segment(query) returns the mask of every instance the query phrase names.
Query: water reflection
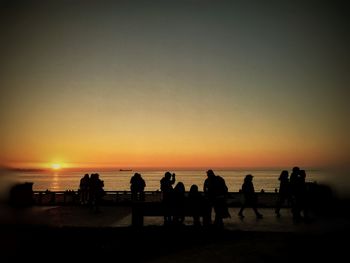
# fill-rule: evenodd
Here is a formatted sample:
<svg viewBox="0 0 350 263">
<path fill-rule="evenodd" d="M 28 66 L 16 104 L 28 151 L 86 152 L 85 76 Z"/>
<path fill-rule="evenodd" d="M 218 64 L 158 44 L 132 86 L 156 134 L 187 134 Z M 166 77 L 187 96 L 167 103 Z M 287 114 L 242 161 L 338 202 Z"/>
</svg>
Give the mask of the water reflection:
<svg viewBox="0 0 350 263">
<path fill-rule="evenodd" d="M 53 175 L 53 177 L 50 189 L 54 191 L 60 190 L 61 186 L 60 183 L 59 174 L 56 170 Z"/>
</svg>

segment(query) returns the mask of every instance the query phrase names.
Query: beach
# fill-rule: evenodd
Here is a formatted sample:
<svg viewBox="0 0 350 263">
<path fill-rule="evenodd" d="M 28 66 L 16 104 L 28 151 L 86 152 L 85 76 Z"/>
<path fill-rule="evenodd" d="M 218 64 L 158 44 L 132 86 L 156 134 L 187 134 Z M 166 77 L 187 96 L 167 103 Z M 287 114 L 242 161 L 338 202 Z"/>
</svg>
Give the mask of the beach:
<svg viewBox="0 0 350 263">
<path fill-rule="evenodd" d="M 67 206 L 15 208 L 1 205 L 1 255 L 9 262 L 24 258 L 30 258 L 40 261 L 74 258 L 88 260 L 94 258 L 117 261 L 124 260 L 142 262 L 291 262 L 302 260 L 339 259 L 346 254 L 346 242 L 342 241 L 350 232 L 349 215 L 346 209 L 339 210 L 339 214 L 312 215 L 312 219 L 309 223 L 302 222 L 294 224 L 289 209 L 281 209 L 282 218 L 276 218 L 272 208 L 262 208 L 258 210 L 264 215 L 263 219 L 257 220 L 251 210 L 247 209 L 243 221 L 237 217 L 238 208 L 230 208 L 231 218 L 224 219 L 225 228 L 220 230 L 214 228 L 192 227 L 192 218 L 186 218 L 184 226 L 172 227 L 163 227 L 163 217 L 145 217 L 145 226 L 141 228 L 131 227 L 131 207 L 115 206 L 101 207 L 100 213 L 94 213 L 85 207 Z"/>
</svg>

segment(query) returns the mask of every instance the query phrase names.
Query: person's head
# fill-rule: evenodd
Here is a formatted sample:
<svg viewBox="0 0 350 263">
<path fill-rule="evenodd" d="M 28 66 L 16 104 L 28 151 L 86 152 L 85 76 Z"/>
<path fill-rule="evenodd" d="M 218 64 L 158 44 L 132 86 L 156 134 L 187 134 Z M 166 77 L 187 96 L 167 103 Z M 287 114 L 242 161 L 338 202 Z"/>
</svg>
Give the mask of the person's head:
<svg viewBox="0 0 350 263">
<path fill-rule="evenodd" d="M 185 187 L 183 183 L 182 182 L 178 182 L 175 187 L 174 190 L 177 192 L 185 192 Z"/>
<path fill-rule="evenodd" d="M 279 180 L 284 180 L 288 179 L 289 174 L 287 170 L 283 170 L 280 175 Z"/>
<path fill-rule="evenodd" d="M 214 170 L 209 169 L 206 173 L 207 173 L 208 178 L 216 177 L 215 176 L 215 175 L 213 171 Z"/>
<path fill-rule="evenodd" d="M 300 169 L 299 167 L 293 167 L 292 172 L 295 173 L 299 173 Z"/>
<path fill-rule="evenodd" d="M 137 173 L 135 173 L 134 176 L 136 178 L 141 178 L 141 174 Z"/>
<path fill-rule="evenodd" d="M 198 191 L 198 186 L 194 184 L 192 186 L 191 184 L 190 191 L 192 193 L 197 193 Z"/>
<path fill-rule="evenodd" d="M 246 175 L 244 180 L 245 182 L 249 182 L 253 180 L 253 176 L 251 174 L 247 174 L 249 175 Z"/>
<path fill-rule="evenodd" d="M 85 178 L 89 178 L 89 174 L 85 174 L 84 177 Z"/>
<path fill-rule="evenodd" d="M 164 176 L 166 179 L 170 179 L 171 177 L 171 173 L 168 171 L 167 171 Z"/>
</svg>

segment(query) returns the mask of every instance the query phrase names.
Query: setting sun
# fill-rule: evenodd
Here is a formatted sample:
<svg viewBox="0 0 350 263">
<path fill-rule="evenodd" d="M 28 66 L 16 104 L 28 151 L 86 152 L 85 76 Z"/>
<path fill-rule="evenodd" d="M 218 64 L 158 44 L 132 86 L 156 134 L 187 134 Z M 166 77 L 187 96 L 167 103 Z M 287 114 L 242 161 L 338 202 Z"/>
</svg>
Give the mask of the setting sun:
<svg viewBox="0 0 350 263">
<path fill-rule="evenodd" d="M 61 169 L 61 164 L 55 163 L 51 165 L 51 166 L 53 170 L 57 170 Z"/>
</svg>

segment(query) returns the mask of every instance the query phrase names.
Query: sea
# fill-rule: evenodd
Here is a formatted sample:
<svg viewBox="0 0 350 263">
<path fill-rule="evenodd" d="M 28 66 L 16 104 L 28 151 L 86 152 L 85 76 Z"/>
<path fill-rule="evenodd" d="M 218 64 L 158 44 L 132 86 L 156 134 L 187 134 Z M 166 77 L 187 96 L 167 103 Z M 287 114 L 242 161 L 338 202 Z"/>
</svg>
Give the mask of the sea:
<svg viewBox="0 0 350 263">
<path fill-rule="evenodd" d="M 156 191 L 160 189 L 160 181 L 166 170 L 134 170 L 130 171 L 110 170 L 106 171 L 102 170 L 91 171 L 70 171 L 62 169 L 54 171 L 12 171 L 2 175 L 2 185 L 4 186 L 5 178 L 7 184 L 17 183 L 32 182 L 34 191 L 43 191 L 47 190 L 54 191 L 78 190 L 80 179 L 87 173 L 99 173 L 100 179 L 104 181 L 104 189 L 107 191 L 130 191 L 130 179 L 136 171 L 140 173 L 146 182 L 146 191 Z M 279 182 L 278 178 L 282 169 L 247 169 L 245 170 L 214 170 L 214 173 L 224 178 L 230 192 L 238 192 L 241 188 L 244 178 L 248 174 L 252 174 L 255 191 L 275 192 L 279 186 Z M 192 184 L 196 184 L 202 191 L 204 181 L 206 178 L 206 170 L 168 170 L 172 173 L 175 173 L 176 182 L 183 182 L 187 192 Z M 306 181 L 321 183 L 327 181 L 326 174 L 319 170 L 306 170 Z"/>
</svg>

